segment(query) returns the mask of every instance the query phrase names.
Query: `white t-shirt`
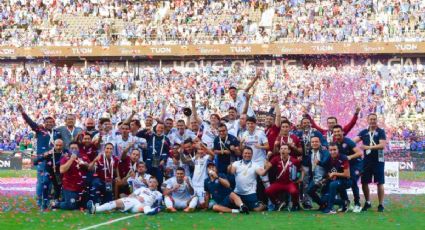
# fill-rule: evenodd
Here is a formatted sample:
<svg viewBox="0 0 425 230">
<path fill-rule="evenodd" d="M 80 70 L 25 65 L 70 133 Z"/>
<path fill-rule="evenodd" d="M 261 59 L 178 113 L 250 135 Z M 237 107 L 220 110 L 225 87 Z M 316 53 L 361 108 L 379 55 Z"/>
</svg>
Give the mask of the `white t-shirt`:
<svg viewBox="0 0 425 230">
<path fill-rule="evenodd" d="M 236 137 L 237 137 L 237 134 L 240 126 L 239 119 L 237 120 L 235 120 L 227 122 L 226 124 L 228 131 L 228 133 Z"/>
<path fill-rule="evenodd" d="M 122 136 L 116 136 L 116 138 L 112 140 L 115 148 L 114 151 L 114 155 L 117 156 L 121 156 L 121 153 L 122 155 L 124 149 L 127 148 L 130 143 L 134 141 L 135 142 L 135 146 L 131 147 L 131 149 L 137 148 L 141 150 L 140 148 L 142 145 L 147 146 L 147 142 L 146 139 L 137 137 L 135 136 L 129 136 L 127 140 L 123 140 Z"/>
<path fill-rule="evenodd" d="M 181 144 L 186 140 L 190 138 L 190 139 L 194 140 L 196 137 L 196 135 L 190 130 L 186 129 L 183 134 L 184 135 L 180 135 L 180 131 L 173 132 L 170 136 L 169 134 L 169 138 L 172 145 L 177 144 Z"/>
<path fill-rule="evenodd" d="M 183 181 L 183 182 L 178 189 L 172 192 L 172 198 L 175 199 L 184 200 L 188 200 L 190 199 L 192 195 L 189 191 L 188 185 L 187 185 L 186 181 Z M 173 189 L 174 187 L 177 183 L 176 177 L 172 177 L 164 182 L 166 184 L 166 188 L 169 189 Z M 192 183 L 189 177 L 189 183 L 192 184 Z"/>
<path fill-rule="evenodd" d="M 256 193 L 257 183 L 257 175 L 256 170 L 260 168 L 261 168 L 261 166 L 251 161 L 250 163 L 246 164 L 242 161 L 237 161 L 232 164 L 232 166 L 236 168 L 235 179 L 236 184 L 234 192 L 240 195 L 247 195 Z"/>
<path fill-rule="evenodd" d="M 144 200 L 143 204 L 144 203 L 147 206 L 153 206 L 155 202 L 159 201 L 159 203 L 162 199 L 162 194 L 158 191 L 154 191 L 148 188 L 139 188 L 133 192 L 134 195 L 142 197 Z"/>
<path fill-rule="evenodd" d="M 218 136 L 218 130 L 213 130 L 209 124 L 205 122 L 203 122 L 203 129 L 202 142 L 207 144 L 207 147 L 211 149 L 213 148 L 214 139 Z"/>
<path fill-rule="evenodd" d="M 253 155 L 252 160 L 255 163 L 259 164 L 263 164 L 265 159 L 266 159 L 266 150 L 262 149 L 259 149 L 255 147 L 256 144 L 265 145 L 263 144 L 268 143 L 268 140 L 266 135 L 263 130 L 257 129 L 252 133 L 251 134 L 248 130 L 243 133 L 241 138 L 245 141 L 244 142 L 245 146 L 251 147 L 253 151 Z"/>
<path fill-rule="evenodd" d="M 210 158 L 209 154 L 204 156 L 197 159 L 196 160 L 196 155 L 193 159 L 193 161 L 195 165 L 194 170 L 194 174 L 192 178 L 192 182 L 194 187 L 204 187 L 204 182 L 205 180 L 208 176 L 207 171 L 207 167 L 208 161 Z"/>
<path fill-rule="evenodd" d="M 143 183 L 143 179 L 144 179 L 148 182 L 151 177 L 151 175 L 147 173 L 146 172 L 143 176 L 136 173 L 135 178 L 129 177 L 127 180 L 128 184 L 132 184 L 133 188 L 133 192 L 134 191 L 138 189 L 144 187 L 145 187 L 146 189 L 147 185 Z"/>
</svg>

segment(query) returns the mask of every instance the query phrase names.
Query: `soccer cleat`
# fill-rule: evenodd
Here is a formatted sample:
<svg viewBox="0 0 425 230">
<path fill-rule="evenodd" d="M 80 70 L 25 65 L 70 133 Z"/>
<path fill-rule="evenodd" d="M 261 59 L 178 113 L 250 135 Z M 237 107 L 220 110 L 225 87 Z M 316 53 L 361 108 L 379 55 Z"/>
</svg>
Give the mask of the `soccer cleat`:
<svg viewBox="0 0 425 230">
<path fill-rule="evenodd" d="M 249 208 L 243 204 L 240 206 L 240 213 L 249 214 Z"/>
<path fill-rule="evenodd" d="M 360 213 L 362 210 L 361 206 L 358 204 L 356 204 L 353 209 L 353 213 Z"/>
<path fill-rule="evenodd" d="M 377 211 L 380 212 L 384 212 L 384 206 L 383 205 L 379 205 Z"/>
<path fill-rule="evenodd" d="M 96 210 L 96 206 L 94 204 L 92 200 L 89 200 L 87 203 L 87 212 L 90 214 L 95 214 Z"/>
<path fill-rule="evenodd" d="M 57 204 L 55 200 L 51 200 L 49 203 L 48 208 L 51 209 L 51 210 L 56 209 Z"/>
<path fill-rule="evenodd" d="M 169 208 L 166 208 L 166 211 L 169 212 L 174 213 L 178 211 L 173 207 Z"/>
<path fill-rule="evenodd" d="M 335 214 L 338 213 L 334 210 L 325 209 L 323 212 L 323 214 Z"/>
<path fill-rule="evenodd" d="M 350 201 L 346 200 L 348 201 L 345 201 L 343 205 L 338 209 L 338 212 L 344 212 L 344 213 L 348 211 L 348 206 L 349 208 Z"/>
<path fill-rule="evenodd" d="M 366 211 L 370 208 L 372 207 L 370 202 L 365 202 L 365 203 L 361 211 Z"/>
<path fill-rule="evenodd" d="M 268 211 L 274 211 L 276 207 L 274 204 L 269 204 L 267 208 L 268 208 Z"/>
<path fill-rule="evenodd" d="M 160 212 L 161 208 L 159 207 L 155 207 L 157 208 L 152 209 L 150 212 L 146 213 L 146 215 L 154 215 Z"/>
</svg>

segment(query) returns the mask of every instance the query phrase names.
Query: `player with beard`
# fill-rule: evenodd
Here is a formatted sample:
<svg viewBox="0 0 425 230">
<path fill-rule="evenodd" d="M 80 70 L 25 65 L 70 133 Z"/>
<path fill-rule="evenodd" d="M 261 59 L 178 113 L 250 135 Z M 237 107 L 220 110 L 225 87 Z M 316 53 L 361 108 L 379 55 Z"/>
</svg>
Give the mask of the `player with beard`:
<svg viewBox="0 0 425 230">
<path fill-rule="evenodd" d="M 194 194 L 194 190 L 192 184 L 192 182 L 189 177 L 185 175 L 185 171 L 182 167 L 177 168 L 175 177 L 173 177 L 164 182 L 163 188 L 164 194 L 164 201 L 168 212 L 175 212 L 179 209 L 184 209 L 184 212 L 193 212 L 198 204 L 198 197 Z"/>
<path fill-rule="evenodd" d="M 132 192 L 142 187 L 147 187 L 148 185 L 149 178 L 153 177 L 151 175 L 147 173 L 147 168 L 145 163 L 143 162 L 136 162 L 136 170 L 132 171 L 134 167 L 132 165 L 132 169 L 129 174 L 130 175 L 127 180 L 128 185 L 132 188 Z M 133 153 L 138 150 L 133 150 Z"/>
</svg>

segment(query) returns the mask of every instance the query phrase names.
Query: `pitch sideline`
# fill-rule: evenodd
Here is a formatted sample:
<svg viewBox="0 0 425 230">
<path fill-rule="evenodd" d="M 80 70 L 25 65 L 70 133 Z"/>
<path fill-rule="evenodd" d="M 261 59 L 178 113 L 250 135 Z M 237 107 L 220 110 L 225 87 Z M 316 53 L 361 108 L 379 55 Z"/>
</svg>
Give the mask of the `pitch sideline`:
<svg viewBox="0 0 425 230">
<path fill-rule="evenodd" d="M 132 215 L 119 218 L 112 220 L 110 220 L 106 222 L 94 225 L 84 228 L 80 229 L 81 230 L 86 230 L 98 228 L 98 227 L 111 224 L 117 222 L 134 217 L 139 216 L 145 213 L 138 213 L 133 215 Z"/>
</svg>

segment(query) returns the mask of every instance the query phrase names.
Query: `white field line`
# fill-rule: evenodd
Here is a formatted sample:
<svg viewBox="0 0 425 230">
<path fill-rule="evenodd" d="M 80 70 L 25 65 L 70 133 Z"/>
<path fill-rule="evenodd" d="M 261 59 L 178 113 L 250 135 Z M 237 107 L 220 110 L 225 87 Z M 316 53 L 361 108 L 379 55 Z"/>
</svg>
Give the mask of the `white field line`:
<svg viewBox="0 0 425 230">
<path fill-rule="evenodd" d="M 133 215 L 132 215 L 119 218 L 118 219 L 110 220 L 106 222 L 95 225 L 90 226 L 85 228 L 79 229 L 82 230 L 86 230 L 98 228 L 98 227 L 111 224 L 117 222 L 134 217 L 139 216 L 145 213 L 138 213 Z"/>
</svg>

